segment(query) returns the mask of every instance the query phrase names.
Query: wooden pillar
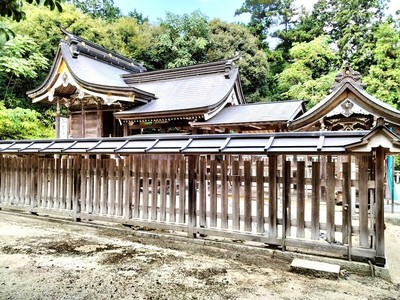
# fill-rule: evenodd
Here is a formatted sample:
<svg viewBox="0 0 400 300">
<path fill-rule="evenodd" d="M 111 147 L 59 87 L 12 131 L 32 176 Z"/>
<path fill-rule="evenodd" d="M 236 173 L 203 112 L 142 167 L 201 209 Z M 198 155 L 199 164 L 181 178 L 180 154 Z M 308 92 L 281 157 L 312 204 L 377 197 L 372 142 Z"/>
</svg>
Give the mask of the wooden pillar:
<svg viewBox="0 0 400 300">
<path fill-rule="evenodd" d="M 386 262 L 385 255 L 384 232 L 385 227 L 384 220 L 384 197 L 385 193 L 384 188 L 385 164 L 385 151 L 383 147 L 379 147 L 374 150 L 375 158 L 375 201 L 376 201 L 375 205 L 376 211 L 375 209 L 376 244 L 376 256 L 375 261 L 377 266 L 384 266 Z"/>
<path fill-rule="evenodd" d="M 188 215 L 188 236 L 191 237 L 196 237 L 196 233 L 195 233 L 194 229 L 196 226 L 196 204 L 197 200 L 196 181 L 196 156 L 189 156 L 188 159 Z"/>
</svg>

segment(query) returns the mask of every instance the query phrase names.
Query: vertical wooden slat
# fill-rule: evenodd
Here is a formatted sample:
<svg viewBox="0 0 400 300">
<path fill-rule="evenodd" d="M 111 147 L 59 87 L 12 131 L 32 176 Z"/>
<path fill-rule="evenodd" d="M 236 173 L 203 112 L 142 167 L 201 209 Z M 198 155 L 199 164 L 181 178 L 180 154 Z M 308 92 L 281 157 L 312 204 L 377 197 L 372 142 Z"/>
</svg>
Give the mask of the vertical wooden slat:
<svg viewBox="0 0 400 300">
<path fill-rule="evenodd" d="M 82 209 L 82 205 L 83 201 L 81 199 L 81 192 L 82 194 L 81 185 L 82 176 L 81 172 L 82 164 L 82 160 L 80 155 L 76 155 L 73 157 L 69 157 L 67 161 L 67 186 L 68 190 L 67 205 L 67 209 L 70 210 L 74 208 L 73 204 L 75 195 L 75 190 L 79 190 L 79 194 L 76 201 L 78 201 L 80 210 Z M 79 183 L 74 180 L 75 176 L 79 178 Z"/>
<path fill-rule="evenodd" d="M 239 230 L 240 228 L 240 182 L 239 165 L 239 161 L 235 160 L 232 164 L 232 191 L 233 195 L 232 200 L 232 222 L 233 230 Z"/>
<path fill-rule="evenodd" d="M 217 225 L 217 161 L 214 159 L 210 161 L 210 227 L 216 227 Z"/>
<path fill-rule="evenodd" d="M 197 216 L 196 215 L 197 200 L 196 181 L 196 156 L 189 156 L 188 159 L 188 236 L 191 237 L 195 237 L 196 233 L 195 235 L 194 229 L 196 226 L 196 220 Z"/>
<path fill-rule="evenodd" d="M 169 221 L 171 222 L 175 222 L 176 220 L 176 172 L 178 160 L 170 160 L 169 171 Z"/>
<path fill-rule="evenodd" d="M 349 224 L 349 215 L 351 207 L 350 203 L 351 187 L 351 173 L 350 169 L 351 165 L 349 162 L 343 162 L 342 167 L 342 185 L 343 183 L 342 190 L 342 243 L 344 244 L 348 244 L 348 234 L 349 230 L 348 229 L 351 224 Z"/>
<path fill-rule="evenodd" d="M 256 186 L 257 192 L 256 190 L 257 198 L 256 200 L 257 204 L 257 214 L 256 218 L 257 222 L 257 233 L 264 233 L 265 230 L 264 225 L 264 161 L 260 160 L 259 160 L 257 161 L 256 162 Z"/>
<path fill-rule="evenodd" d="M 277 155 L 270 155 L 269 158 L 269 166 L 268 164 L 269 174 L 269 211 L 268 219 L 269 227 L 269 238 L 276 238 L 277 236 Z"/>
<path fill-rule="evenodd" d="M 20 169 L 21 167 L 20 176 L 20 180 L 21 184 L 20 191 L 20 195 L 21 203 L 26 203 L 26 175 L 25 177 L 26 170 L 26 166 L 25 162 L 26 160 L 25 158 L 21 158 L 20 163 Z M 40 200 L 41 200 L 40 193 L 41 192 L 38 188 L 38 206 L 40 206 L 41 205 Z M 39 182 L 43 182 L 41 180 L 42 173 L 41 174 L 40 170 L 38 174 Z"/>
<path fill-rule="evenodd" d="M 335 186 L 336 182 L 335 177 L 335 162 L 327 162 L 326 177 L 327 186 L 326 187 L 326 197 L 327 195 L 326 201 L 327 213 L 326 220 L 327 233 L 326 237 L 328 242 L 331 243 L 335 241 Z"/>
<path fill-rule="evenodd" d="M 153 159 L 151 162 L 151 191 L 152 195 L 151 200 L 151 220 L 157 220 L 157 212 L 158 188 L 158 182 L 157 173 L 159 165 L 159 161 L 157 159 Z"/>
<path fill-rule="evenodd" d="M 36 175 L 37 177 L 37 205 L 38 207 L 42 207 L 42 199 L 43 179 L 43 158 L 38 158 L 38 170 Z"/>
<path fill-rule="evenodd" d="M 297 163 L 296 180 L 297 194 L 296 198 L 297 202 L 296 227 L 296 237 L 300 238 L 304 238 L 305 236 L 305 220 L 304 216 L 305 208 L 305 162 L 303 161 L 298 161 Z"/>
<path fill-rule="evenodd" d="M 124 182 L 123 175 L 124 163 L 124 159 L 120 158 L 118 158 L 117 163 L 118 161 L 117 176 L 117 182 L 118 186 L 117 191 L 117 199 L 116 197 L 117 203 L 117 216 L 122 216 L 123 212 L 123 190 Z"/>
<path fill-rule="evenodd" d="M 283 215 L 282 213 L 283 221 L 283 227 L 284 237 L 292 235 L 291 234 L 291 162 L 289 161 L 284 161 L 284 169 L 283 198 Z"/>
<path fill-rule="evenodd" d="M 82 166 L 82 155 L 73 155 L 75 156 L 68 159 L 68 165 L 70 170 L 69 173 L 70 183 L 70 187 L 71 193 L 70 191 L 71 198 L 69 202 L 72 202 L 73 218 L 75 222 L 80 221 L 80 215 L 82 207 L 82 203 L 85 201 L 82 197 L 82 192 L 81 188 L 82 186 L 81 182 L 82 178 L 82 174 L 83 174 L 81 170 Z"/>
<path fill-rule="evenodd" d="M 186 222 L 185 213 L 186 191 L 186 163 L 185 159 L 181 156 L 179 163 L 179 221 L 180 223 L 184 223 Z"/>
<path fill-rule="evenodd" d="M 167 166 L 167 160 L 163 159 L 161 162 L 159 170 L 160 170 L 159 179 L 160 177 L 160 185 L 159 183 L 160 189 L 160 221 L 166 221 L 166 199 L 167 179 L 166 181 L 168 169 Z"/>
<path fill-rule="evenodd" d="M 61 192 L 60 188 L 61 184 L 61 158 L 59 157 L 55 159 L 55 174 L 54 172 L 55 178 L 55 191 L 54 189 L 55 195 L 55 208 L 62 208 L 60 207 L 61 201 Z"/>
<path fill-rule="evenodd" d="M 206 184 L 207 186 L 206 177 L 206 172 L 207 164 L 206 157 L 202 156 L 200 157 L 199 168 L 199 176 L 198 180 L 199 190 L 199 226 L 201 227 L 205 227 L 207 226 L 206 219 Z"/>
<path fill-rule="evenodd" d="M 140 171 L 141 165 L 141 161 L 139 157 L 135 156 L 134 159 L 134 169 L 133 167 L 134 175 L 134 207 L 133 214 L 134 218 L 139 218 L 140 216 L 140 198 L 141 178 Z"/>
<path fill-rule="evenodd" d="M 319 224 L 320 218 L 320 194 L 321 190 L 320 177 L 320 162 L 315 162 L 315 160 L 312 164 L 312 188 L 311 211 L 311 239 L 315 240 L 319 240 L 320 236 L 320 228 Z"/>
<path fill-rule="evenodd" d="M 363 156 L 359 158 L 359 217 L 360 239 L 360 247 L 369 247 L 369 243 L 368 238 L 369 237 L 368 230 L 368 177 L 369 171 L 368 173 L 368 168 L 369 156 Z"/>
<path fill-rule="evenodd" d="M 55 208 L 55 203 L 54 190 L 55 186 L 54 175 L 54 168 L 55 162 L 53 158 L 49 159 L 49 170 L 48 174 L 49 184 L 49 208 Z"/>
<path fill-rule="evenodd" d="M 94 199 L 95 179 L 95 172 L 96 160 L 94 159 L 87 158 L 88 160 L 88 190 L 87 205 L 88 213 L 93 213 L 94 209 Z"/>
<path fill-rule="evenodd" d="M 125 183 L 124 188 L 124 202 L 123 217 L 125 221 L 129 220 L 132 216 L 131 208 L 132 198 L 132 179 L 131 175 L 132 159 L 132 155 L 128 155 L 125 159 L 124 166 L 124 179 Z"/>
<path fill-rule="evenodd" d="M 27 197 L 25 194 L 25 188 L 27 183 L 30 184 L 30 182 L 25 180 L 25 172 L 29 172 L 30 170 L 26 167 L 26 163 L 25 163 L 27 160 L 23 158 L 18 158 L 18 163 L 17 167 L 18 173 L 18 188 L 17 192 L 18 202 L 22 204 L 28 204 L 29 202 L 29 194 Z"/>
<path fill-rule="evenodd" d="M 104 158 L 101 170 L 101 181 L 100 181 L 102 186 L 101 201 L 101 214 L 105 215 L 109 212 L 108 201 L 108 196 L 109 178 L 108 172 L 109 160 L 105 159 Z"/>
<path fill-rule="evenodd" d="M 37 175 L 36 177 L 37 171 L 37 166 L 38 156 L 36 155 L 34 155 L 30 161 L 31 161 L 31 164 L 29 172 L 30 172 L 30 181 L 31 189 L 30 200 L 31 198 L 30 204 L 32 208 L 38 207 L 37 206 Z"/>
<path fill-rule="evenodd" d="M 142 218 L 144 219 L 148 219 L 148 213 L 149 193 L 149 172 L 148 167 L 149 169 L 150 161 L 146 159 L 144 160 L 143 161 L 142 167 L 143 177 L 143 201 Z"/>
<path fill-rule="evenodd" d="M 82 157 L 80 161 L 81 161 L 81 167 L 80 172 L 81 170 L 81 177 L 80 175 L 81 180 L 80 187 L 80 193 L 81 209 L 83 212 L 87 212 L 87 185 L 88 179 L 87 181 L 88 176 L 87 173 L 88 159 L 84 157 Z"/>
<path fill-rule="evenodd" d="M 244 160 L 244 230 L 248 232 L 252 232 L 252 224 L 251 220 L 252 210 L 252 195 L 251 184 L 252 186 L 251 177 L 251 162 L 250 160 L 246 160 L 245 162 Z"/>
<path fill-rule="evenodd" d="M 94 213 L 96 214 L 100 214 L 101 201 L 102 195 L 101 197 L 102 173 L 102 169 L 103 161 L 98 157 L 96 157 L 95 179 L 95 186 L 94 209 Z"/>
<path fill-rule="evenodd" d="M 228 177 L 227 175 L 228 163 L 225 159 L 221 161 L 221 201 L 220 199 L 221 205 L 221 228 L 225 228 L 224 229 L 228 228 Z"/>
<path fill-rule="evenodd" d="M 109 159 L 108 165 L 109 179 L 109 204 L 110 202 L 109 210 L 109 214 L 113 216 L 115 215 L 116 189 L 116 160 L 114 159 Z"/>
<path fill-rule="evenodd" d="M 46 208 L 50 207 L 49 206 L 48 187 L 49 187 L 48 182 L 49 181 L 48 176 L 49 166 L 48 164 L 49 160 L 48 158 L 44 158 L 43 161 L 43 191 L 42 206 Z"/>
<path fill-rule="evenodd" d="M 61 191 L 60 199 L 62 206 L 61 204 L 61 209 L 69 209 L 67 208 L 72 206 L 68 205 L 69 199 L 69 192 L 67 186 L 67 176 L 68 178 L 67 162 L 68 158 L 65 158 L 61 160 L 61 175 L 62 179 L 61 186 Z"/>
<path fill-rule="evenodd" d="M 376 197 L 375 201 L 376 207 L 375 215 L 376 239 L 376 257 L 375 261 L 378 266 L 384 266 L 386 262 L 385 255 L 385 241 L 384 232 L 385 228 L 384 211 L 384 190 L 385 162 L 385 149 L 381 147 L 377 147 L 375 151 L 375 193 Z"/>
</svg>

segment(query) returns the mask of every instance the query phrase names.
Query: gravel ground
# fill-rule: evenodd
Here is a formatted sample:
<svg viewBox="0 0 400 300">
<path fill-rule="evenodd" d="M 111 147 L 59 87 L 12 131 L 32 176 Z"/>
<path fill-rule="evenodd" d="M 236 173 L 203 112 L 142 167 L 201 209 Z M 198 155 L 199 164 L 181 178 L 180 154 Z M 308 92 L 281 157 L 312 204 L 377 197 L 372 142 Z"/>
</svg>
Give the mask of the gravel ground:
<svg viewBox="0 0 400 300">
<path fill-rule="evenodd" d="M 363 277 L 348 272 L 338 280 L 330 280 L 289 273 L 289 262 L 267 254 L 263 251 L 235 251 L 222 247 L 202 245 L 186 242 L 182 239 L 169 239 L 139 236 L 131 229 L 116 225 L 106 226 L 86 226 L 68 222 L 59 222 L 37 217 L 0 212 L 0 299 L 158 299 L 400 299 L 400 275 L 398 270 L 400 263 L 400 226 L 388 224 L 387 233 L 388 252 L 397 254 L 388 265 L 397 270 L 391 273 L 394 282 L 389 282 L 379 278 Z"/>
</svg>

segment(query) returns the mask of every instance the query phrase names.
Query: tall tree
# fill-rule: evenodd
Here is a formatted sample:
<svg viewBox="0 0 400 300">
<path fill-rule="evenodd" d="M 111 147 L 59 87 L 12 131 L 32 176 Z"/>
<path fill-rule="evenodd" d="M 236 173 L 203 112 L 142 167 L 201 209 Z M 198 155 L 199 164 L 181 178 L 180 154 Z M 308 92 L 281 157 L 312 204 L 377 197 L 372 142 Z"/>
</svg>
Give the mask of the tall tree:
<svg viewBox="0 0 400 300">
<path fill-rule="evenodd" d="M 236 24 L 230 24 L 216 19 L 209 22 L 210 38 L 210 46 L 208 52 L 208 59 L 211 61 L 231 58 L 240 53 L 241 57 L 236 63 L 240 68 L 240 72 L 242 87 L 248 102 L 264 101 L 268 96 L 268 89 L 269 83 L 268 78 L 269 66 L 266 53 L 262 50 L 256 37 L 244 26 Z"/>
<path fill-rule="evenodd" d="M 111 21 L 116 19 L 122 16 L 122 13 L 119 7 L 114 4 L 114 0 L 67 0 L 66 2 L 72 3 L 72 4 L 83 12 L 95 18 L 102 18 Z"/>
<path fill-rule="evenodd" d="M 293 63 L 287 66 L 281 73 L 277 75 L 280 90 L 285 99 L 298 99 L 308 101 L 307 106 L 311 107 L 316 104 L 326 96 L 333 83 L 335 74 L 336 56 L 334 51 L 331 46 L 329 37 L 325 36 L 321 36 L 306 44 L 306 42 L 295 44 L 290 51 L 290 57 Z"/>
<path fill-rule="evenodd" d="M 400 102 L 399 98 L 400 94 L 400 32 L 389 22 L 384 22 L 374 33 L 374 38 L 376 39 L 376 43 L 372 53 L 375 64 L 371 66 L 367 75 L 363 77 L 363 81 L 366 85 L 367 91 L 383 101 L 400 109 Z"/>
</svg>

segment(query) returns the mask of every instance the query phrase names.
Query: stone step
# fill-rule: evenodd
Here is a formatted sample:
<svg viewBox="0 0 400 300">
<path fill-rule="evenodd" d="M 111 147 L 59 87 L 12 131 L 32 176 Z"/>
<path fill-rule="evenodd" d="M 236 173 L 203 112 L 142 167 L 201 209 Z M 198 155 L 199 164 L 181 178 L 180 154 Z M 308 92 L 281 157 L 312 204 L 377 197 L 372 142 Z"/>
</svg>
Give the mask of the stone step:
<svg viewBox="0 0 400 300">
<path fill-rule="evenodd" d="M 340 266 L 338 265 L 320 262 L 308 260 L 303 259 L 295 258 L 292 262 L 290 266 L 290 271 L 301 274 L 309 275 L 321 278 L 334 279 L 338 279 L 340 271 Z"/>
</svg>

